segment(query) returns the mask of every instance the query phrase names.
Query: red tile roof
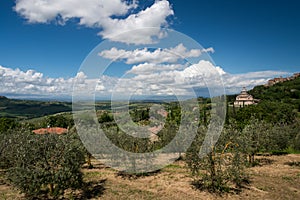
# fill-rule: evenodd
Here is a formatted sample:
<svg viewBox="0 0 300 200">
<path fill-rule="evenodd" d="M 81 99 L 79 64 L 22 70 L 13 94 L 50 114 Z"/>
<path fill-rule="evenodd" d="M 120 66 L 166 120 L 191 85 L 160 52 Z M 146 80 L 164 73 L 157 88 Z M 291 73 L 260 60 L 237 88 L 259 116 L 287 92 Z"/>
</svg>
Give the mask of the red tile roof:
<svg viewBox="0 0 300 200">
<path fill-rule="evenodd" d="M 68 132 L 68 129 L 64 128 L 56 127 L 51 127 L 49 128 L 44 128 L 33 130 L 33 133 L 38 134 L 45 134 L 49 133 L 52 134 L 59 134 L 57 135 L 63 134 Z"/>
</svg>

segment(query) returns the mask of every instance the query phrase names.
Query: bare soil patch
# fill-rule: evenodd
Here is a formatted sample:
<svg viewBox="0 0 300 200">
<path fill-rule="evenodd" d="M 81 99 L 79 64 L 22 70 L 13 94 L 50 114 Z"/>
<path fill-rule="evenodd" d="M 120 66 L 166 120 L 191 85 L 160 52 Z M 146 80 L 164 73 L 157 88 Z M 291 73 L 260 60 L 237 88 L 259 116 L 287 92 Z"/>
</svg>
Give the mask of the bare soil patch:
<svg viewBox="0 0 300 200">
<path fill-rule="evenodd" d="M 292 155 L 274 156 L 255 156 L 260 161 L 260 165 L 247 169 L 251 176 L 251 183 L 244 188 L 241 193 L 226 193 L 221 196 L 204 191 L 197 190 L 191 185 L 192 179 L 183 161 L 178 161 L 170 165 L 158 172 L 145 176 L 130 177 L 122 176 L 112 169 L 106 167 L 96 161 L 93 161 L 94 168 L 90 169 L 84 168 L 83 171 L 85 175 L 86 186 L 85 193 L 77 191 L 66 194 L 65 199 L 101 199 L 105 200 L 140 199 L 180 200 L 189 199 L 263 199 L 300 199 L 300 166 L 297 164 L 300 163 L 300 155 Z M 13 187 L 5 184 L 1 181 L 2 177 L 0 177 L 0 199 L 25 199 L 23 195 L 19 194 Z"/>
</svg>

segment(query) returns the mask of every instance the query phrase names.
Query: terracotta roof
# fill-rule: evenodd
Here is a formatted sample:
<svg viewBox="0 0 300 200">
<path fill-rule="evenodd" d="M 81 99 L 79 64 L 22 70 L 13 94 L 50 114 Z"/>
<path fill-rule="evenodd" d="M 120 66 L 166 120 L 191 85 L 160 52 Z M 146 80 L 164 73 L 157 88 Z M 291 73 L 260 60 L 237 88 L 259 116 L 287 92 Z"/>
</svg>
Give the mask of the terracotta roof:
<svg viewBox="0 0 300 200">
<path fill-rule="evenodd" d="M 57 135 L 63 134 L 68 132 L 68 129 L 64 128 L 56 127 L 51 127 L 49 128 L 44 128 L 33 130 L 33 133 L 38 134 L 45 134 L 49 133 L 52 134 L 59 134 Z"/>
<path fill-rule="evenodd" d="M 167 117 L 168 116 L 168 112 L 162 109 L 160 110 L 158 110 L 157 113 L 164 117 Z"/>
</svg>

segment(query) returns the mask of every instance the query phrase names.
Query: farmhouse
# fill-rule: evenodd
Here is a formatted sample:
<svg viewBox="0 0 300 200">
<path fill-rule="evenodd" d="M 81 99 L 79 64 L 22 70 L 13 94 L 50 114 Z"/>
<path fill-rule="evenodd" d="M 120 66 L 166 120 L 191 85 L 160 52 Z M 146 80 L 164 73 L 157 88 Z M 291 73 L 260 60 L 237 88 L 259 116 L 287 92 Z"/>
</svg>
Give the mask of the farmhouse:
<svg viewBox="0 0 300 200">
<path fill-rule="evenodd" d="M 246 89 L 244 86 L 240 94 L 237 96 L 235 101 L 234 104 L 235 107 L 243 107 L 249 105 L 255 104 L 255 101 L 253 97 L 251 96 L 253 95 L 248 94 Z"/>
</svg>

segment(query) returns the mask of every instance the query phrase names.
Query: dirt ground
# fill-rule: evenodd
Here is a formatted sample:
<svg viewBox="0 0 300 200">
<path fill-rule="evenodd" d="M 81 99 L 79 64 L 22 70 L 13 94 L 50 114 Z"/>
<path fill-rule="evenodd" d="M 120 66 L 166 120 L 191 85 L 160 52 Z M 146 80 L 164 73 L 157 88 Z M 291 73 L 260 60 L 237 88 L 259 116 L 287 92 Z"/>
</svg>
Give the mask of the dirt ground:
<svg viewBox="0 0 300 200">
<path fill-rule="evenodd" d="M 270 199 L 300 199 L 300 155 L 291 154 L 282 156 L 256 156 L 261 165 L 247 169 L 251 176 L 251 183 L 242 190 L 239 194 L 231 193 L 226 193 L 221 196 L 204 191 L 197 190 L 191 186 L 191 177 L 185 166 L 184 162 L 179 161 L 163 169 L 159 172 L 146 176 L 135 178 L 125 178 L 112 169 L 106 168 L 101 164 L 94 161 L 94 169 L 83 169 L 88 189 L 84 195 L 74 193 L 65 195 L 65 199 L 74 199 L 75 195 L 79 199 L 99 199 L 108 200 L 137 199 L 141 200 L 152 199 L 168 200 L 203 199 Z M 0 176 L 0 199 L 20 199 L 26 199 L 9 185 L 4 184 Z"/>
</svg>

